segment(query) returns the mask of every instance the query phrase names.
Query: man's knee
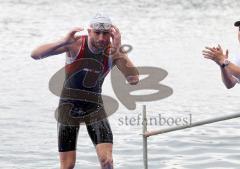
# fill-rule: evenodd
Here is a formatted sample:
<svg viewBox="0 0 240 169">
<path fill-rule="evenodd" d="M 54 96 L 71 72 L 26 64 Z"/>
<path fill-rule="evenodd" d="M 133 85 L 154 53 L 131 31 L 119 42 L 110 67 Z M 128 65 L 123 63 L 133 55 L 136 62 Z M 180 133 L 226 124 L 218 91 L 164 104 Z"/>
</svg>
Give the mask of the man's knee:
<svg viewBox="0 0 240 169">
<path fill-rule="evenodd" d="M 70 151 L 66 152 L 60 152 L 60 165 L 61 165 L 60 169 L 73 169 L 75 165 L 76 157 L 76 152 L 74 151 Z"/>
<path fill-rule="evenodd" d="M 62 162 L 60 169 L 74 169 L 75 163 L 73 162 L 69 163 L 65 163 L 63 164 Z"/>
<path fill-rule="evenodd" d="M 112 151 L 112 143 L 100 143 L 102 144 L 98 144 L 96 147 L 97 152 L 99 160 L 101 164 L 102 169 L 112 169 L 113 167 Z"/>
</svg>

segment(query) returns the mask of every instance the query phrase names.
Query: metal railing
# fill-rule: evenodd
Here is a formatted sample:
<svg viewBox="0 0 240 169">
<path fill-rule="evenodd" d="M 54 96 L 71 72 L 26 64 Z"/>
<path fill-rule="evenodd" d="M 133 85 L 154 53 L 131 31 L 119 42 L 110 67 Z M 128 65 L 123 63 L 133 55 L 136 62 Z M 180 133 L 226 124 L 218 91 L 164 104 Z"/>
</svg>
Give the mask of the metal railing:
<svg viewBox="0 0 240 169">
<path fill-rule="evenodd" d="M 143 139 L 143 157 L 144 169 L 148 169 L 148 154 L 147 141 L 147 137 L 148 137 L 160 134 L 171 132 L 179 130 L 184 130 L 182 129 L 190 128 L 203 125 L 217 122 L 222 121 L 228 120 L 240 117 L 240 113 L 214 118 L 209 119 L 196 122 L 193 123 L 189 125 L 172 127 L 165 129 L 153 131 L 147 131 L 147 122 L 146 109 L 146 105 L 143 105 L 143 131 L 142 135 Z"/>
</svg>

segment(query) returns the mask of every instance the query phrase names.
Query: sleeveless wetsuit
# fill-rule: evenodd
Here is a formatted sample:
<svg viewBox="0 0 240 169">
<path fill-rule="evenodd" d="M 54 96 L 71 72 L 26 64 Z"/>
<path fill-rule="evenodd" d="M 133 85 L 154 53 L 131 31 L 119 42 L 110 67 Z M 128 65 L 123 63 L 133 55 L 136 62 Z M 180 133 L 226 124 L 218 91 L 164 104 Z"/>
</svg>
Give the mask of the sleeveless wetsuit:
<svg viewBox="0 0 240 169">
<path fill-rule="evenodd" d="M 97 111 L 98 115 L 102 115 L 105 117 L 100 120 L 93 122 L 86 122 L 86 126 L 90 137 L 94 145 L 101 143 L 113 143 L 113 137 L 111 129 L 108 120 L 105 115 L 104 106 L 103 108 L 101 96 L 102 86 L 105 77 L 112 67 L 112 63 L 110 59 L 104 53 L 98 54 L 92 53 L 88 47 L 88 36 L 82 36 L 82 44 L 80 48 L 80 51 L 76 58 L 67 57 L 65 69 L 66 73 L 64 87 L 72 90 L 72 93 L 75 93 L 80 90 L 86 92 L 84 96 L 85 97 L 76 99 L 74 96 L 68 95 L 68 97 L 62 96 L 60 97 L 59 106 L 66 104 L 72 105 L 72 107 L 68 113 L 73 117 L 85 117 L 85 116 Z M 59 152 L 71 151 L 76 150 L 78 132 L 80 127 L 80 122 L 74 123 L 74 125 L 70 124 L 65 124 L 58 121 L 58 148 Z M 87 99 L 88 93 L 99 96 L 98 99 L 93 102 Z M 82 96 L 83 94 L 81 93 L 77 96 Z M 83 98 L 87 98 L 86 100 Z"/>
</svg>

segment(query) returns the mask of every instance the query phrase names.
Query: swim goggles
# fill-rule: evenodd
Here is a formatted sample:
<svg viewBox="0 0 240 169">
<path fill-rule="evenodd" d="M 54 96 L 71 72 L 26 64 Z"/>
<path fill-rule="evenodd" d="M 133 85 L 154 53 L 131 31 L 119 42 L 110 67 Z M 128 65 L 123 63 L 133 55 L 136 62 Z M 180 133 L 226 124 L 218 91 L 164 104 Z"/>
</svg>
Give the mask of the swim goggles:
<svg viewBox="0 0 240 169">
<path fill-rule="evenodd" d="M 108 31 L 111 27 L 112 25 L 108 23 L 93 23 L 92 25 L 91 23 L 91 28 L 95 30 L 106 31 Z"/>
</svg>

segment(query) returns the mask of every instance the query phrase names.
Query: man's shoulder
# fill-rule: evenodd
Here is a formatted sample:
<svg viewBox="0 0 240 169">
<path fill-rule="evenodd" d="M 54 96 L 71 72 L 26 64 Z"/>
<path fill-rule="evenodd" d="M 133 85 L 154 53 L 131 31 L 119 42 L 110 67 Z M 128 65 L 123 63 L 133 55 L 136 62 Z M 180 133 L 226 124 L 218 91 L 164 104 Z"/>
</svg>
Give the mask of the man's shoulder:
<svg viewBox="0 0 240 169">
<path fill-rule="evenodd" d="M 82 45 L 84 36 L 84 35 L 80 37 L 82 38 L 80 38 L 72 44 L 68 46 L 68 50 L 71 51 L 75 51 L 75 50 L 80 48 Z"/>
</svg>

